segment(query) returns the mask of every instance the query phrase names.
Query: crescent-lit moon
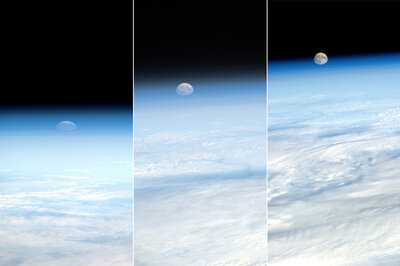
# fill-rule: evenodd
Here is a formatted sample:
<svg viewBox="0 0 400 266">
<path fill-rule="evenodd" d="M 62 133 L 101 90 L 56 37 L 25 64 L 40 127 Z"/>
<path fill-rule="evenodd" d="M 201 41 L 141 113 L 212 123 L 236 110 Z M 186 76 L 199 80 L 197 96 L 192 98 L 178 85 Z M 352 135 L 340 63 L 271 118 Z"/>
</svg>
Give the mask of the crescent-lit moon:
<svg viewBox="0 0 400 266">
<path fill-rule="evenodd" d="M 328 59 L 327 55 L 321 52 L 319 53 L 317 53 L 314 58 L 314 62 L 319 65 L 323 65 L 327 63 Z"/>
<path fill-rule="evenodd" d="M 76 124 L 70 121 L 63 121 L 59 123 L 58 123 L 56 127 L 58 130 L 63 131 L 71 131 L 76 129 L 77 128 Z"/>
<path fill-rule="evenodd" d="M 194 90 L 192 86 L 188 83 L 182 83 L 178 85 L 176 89 L 176 93 L 181 96 L 187 96 L 192 94 Z"/>
</svg>

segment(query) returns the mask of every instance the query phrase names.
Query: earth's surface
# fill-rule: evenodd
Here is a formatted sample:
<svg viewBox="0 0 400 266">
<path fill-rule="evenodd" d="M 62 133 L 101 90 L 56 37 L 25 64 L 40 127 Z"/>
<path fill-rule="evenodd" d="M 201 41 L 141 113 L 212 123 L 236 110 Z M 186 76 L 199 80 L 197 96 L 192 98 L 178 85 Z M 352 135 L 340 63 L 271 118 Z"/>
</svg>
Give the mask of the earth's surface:
<svg viewBox="0 0 400 266">
<path fill-rule="evenodd" d="M 338 58 L 332 57 L 325 66 L 315 65 L 311 60 L 275 63 L 269 64 L 269 194 L 268 199 L 269 217 L 269 265 L 279 266 L 284 265 L 400 265 L 400 79 L 400 55 Z"/>
<path fill-rule="evenodd" d="M 57 110 L 35 109 L 1 112 L 0 123 L 0 265 L 8 266 L 23 265 L 89 265 L 94 266 L 131 265 L 132 259 L 132 113 L 129 109 L 123 112 L 107 109 L 90 110 Z M 78 126 L 74 131 L 57 130 L 57 124 L 64 120 L 71 120 Z"/>
<path fill-rule="evenodd" d="M 175 93 L 176 83 L 149 84 L 148 87 L 136 87 L 135 96 L 135 224 L 134 232 L 135 252 L 135 265 L 263 265 L 266 261 L 266 103 L 265 80 L 243 79 L 235 79 L 188 81 L 194 88 L 193 95 L 182 97 Z"/>
</svg>

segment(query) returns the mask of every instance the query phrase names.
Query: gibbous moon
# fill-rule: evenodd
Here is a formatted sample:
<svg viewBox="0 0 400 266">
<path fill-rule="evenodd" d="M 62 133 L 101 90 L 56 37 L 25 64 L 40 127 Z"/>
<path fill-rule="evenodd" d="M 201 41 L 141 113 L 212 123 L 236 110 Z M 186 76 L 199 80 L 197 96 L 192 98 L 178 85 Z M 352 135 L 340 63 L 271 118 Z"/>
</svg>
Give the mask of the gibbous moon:
<svg viewBox="0 0 400 266">
<path fill-rule="evenodd" d="M 71 131 L 76 129 L 77 128 L 76 124 L 70 121 L 63 121 L 59 123 L 58 123 L 56 127 L 58 130 L 63 131 Z"/>
<path fill-rule="evenodd" d="M 317 53 L 314 58 L 314 62 L 319 65 L 323 65 L 327 63 L 328 59 L 327 55 L 321 52 L 319 53 Z"/>
<path fill-rule="evenodd" d="M 194 90 L 192 86 L 188 83 L 180 83 L 176 89 L 176 93 L 181 96 L 187 96 L 192 94 Z"/>
</svg>

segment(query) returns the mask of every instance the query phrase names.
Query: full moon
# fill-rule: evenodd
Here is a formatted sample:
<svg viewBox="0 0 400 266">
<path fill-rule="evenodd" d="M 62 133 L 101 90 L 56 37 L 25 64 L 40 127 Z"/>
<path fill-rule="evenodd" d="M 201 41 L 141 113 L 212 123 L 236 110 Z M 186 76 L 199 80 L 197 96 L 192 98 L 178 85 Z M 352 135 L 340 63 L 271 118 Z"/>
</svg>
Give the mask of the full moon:
<svg viewBox="0 0 400 266">
<path fill-rule="evenodd" d="M 71 131 L 76 129 L 77 128 L 76 124 L 70 121 L 63 121 L 59 123 L 58 123 L 56 127 L 58 130 L 63 131 Z"/>
<path fill-rule="evenodd" d="M 314 58 L 314 62 L 319 65 L 323 65 L 327 63 L 328 59 L 327 55 L 321 52 L 319 53 L 317 53 Z"/>
<path fill-rule="evenodd" d="M 176 93 L 181 96 L 187 96 L 192 94 L 194 90 L 192 86 L 188 83 L 180 83 L 176 89 Z"/>
</svg>

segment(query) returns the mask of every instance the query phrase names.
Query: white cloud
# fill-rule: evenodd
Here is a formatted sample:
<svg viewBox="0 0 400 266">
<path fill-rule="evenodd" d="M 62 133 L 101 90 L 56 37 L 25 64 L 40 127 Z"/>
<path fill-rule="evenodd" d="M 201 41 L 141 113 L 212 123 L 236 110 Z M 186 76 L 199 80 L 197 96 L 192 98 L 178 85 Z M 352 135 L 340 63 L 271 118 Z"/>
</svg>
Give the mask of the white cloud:
<svg viewBox="0 0 400 266">
<path fill-rule="evenodd" d="M 274 121 L 269 136 L 269 223 L 269 262 L 270 266 L 295 265 L 396 265 L 400 263 L 400 222 L 400 179 L 400 171 L 398 167 L 400 163 L 400 136 L 396 131 L 399 127 L 400 120 L 397 119 L 400 112 L 398 99 L 388 100 L 375 99 L 374 103 L 366 102 L 359 104 L 350 97 L 344 102 L 320 103 L 303 108 L 300 112 L 289 105 L 281 104 L 279 112 L 271 113 Z M 307 120 L 298 118 L 312 111 L 319 114 Z M 281 126 L 283 121 L 288 126 Z"/>
<path fill-rule="evenodd" d="M 266 155 L 265 130 L 262 126 L 263 119 L 250 126 L 235 125 L 222 128 L 220 123 L 211 123 L 210 127 L 195 131 L 165 131 L 135 139 L 135 265 L 266 265 L 266 178 L 265 173 Z"/>
<path fill-rule="evenodd" d="M 266 208 L 265 193 L 266 183 L 265 176 L 248 176 L 239 179 L 227 178 L 219 180 L 214 178 L 203 181 L 198 180 L 180 185 L 176 181 L 167 186 L 165 182 L 162 190 L 156 189 L 157 193 L 151 188 L 144 190 L 137 191 L 135 195 L 135 257 L 139 265 L 264 265 L 266 258 Z"/>
<path fill-rule="evenodd" d="M 320 99 L 326 97 L 326 95 L 322 94 L 317 94 L 319 95 L 315 95 L 311 96 L 311 99 Z"/>
<path fill-rule="evenodd" d="M 68 169 L 68 171 L 73 172 L 85 173 L 89 173 L 94 172 L 92 170 L 82 169 Z"/>
<path fill-rule="evenodd" d="M 63 179 L 72 177 L 61 175 L 48 175 L 55 178 L 53 183 L 45 182 L 40 178 L 25 178 L 1 191 L 0 196 L 1 217 L 0 222 L 0 265 L 53 265 L 57 266 L 70 265 L 131 265 L 132 259 L 132 193 L 130 185 L 91 183 L 87 184 L 76 182 L 66 183 Z"/>
<path fill-rule="evenodd" d="M 74 179 L 85 179 L 89 177 L 85 176 L 81 176 L 71 175 L 66 175 L 52 174 L 48 174 L 44 176 L 47 177 L 57 178 Z"/>
<path fill-rule="evenodd" d="M 151 178 L 176 177 L 188 175 L 228 175 L 244 173 L 251 174 L 251 172 L 264 171 L 265 167 L 265 131 L 248 131 L 248 129 L 228 129 L 224 131 L 190 132 L 160 133 L 136 140 L 135 145 L 135 178 L 139 180 L 143 178 L 147 179 Z M 141 153 L 141 151 L 150 151 L 146 152 Z"/>
</svg>

